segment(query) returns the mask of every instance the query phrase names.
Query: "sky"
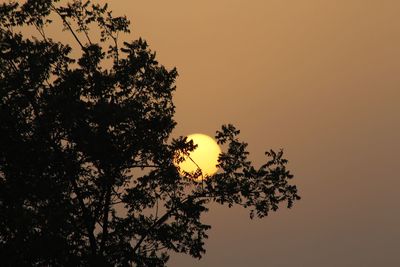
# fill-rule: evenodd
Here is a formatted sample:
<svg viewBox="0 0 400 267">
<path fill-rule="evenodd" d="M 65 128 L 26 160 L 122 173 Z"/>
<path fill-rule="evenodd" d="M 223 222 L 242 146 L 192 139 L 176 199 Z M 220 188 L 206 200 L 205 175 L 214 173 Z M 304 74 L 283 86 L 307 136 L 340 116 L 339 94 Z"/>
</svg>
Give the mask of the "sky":
<svg viewBox="0 0 400 267">
<path fill-rule="evenodd" d="M 399 266 L 400 219 L 399 182 L 400 150 L 400 15 L 400 2 L 396 0 L 333 0 L 281 0 L 125 1 L 111 1 L 111 6 L 118 14 L 125 14 L 131 19 L 134 38 L 143 37 L 157 53 L 160 62 L 169 67 L 176 66 L 179 74 L 175 96 L 177 126 L 174 135 L 185 135 L 196 132 L 212 135 L 225 123 L 232 123 L 241 130 L 241 138 L 249 143 L 250 159 L 258 166 L 264 162 L 264 150 L 283 148 L 287 157 L 302 199 L 289 211 L 285 207 L 261 220 L 250 220 L 247 211 L 241 208 L 228 209 L 214 204 L 203 220 L 212 225 L 206 245 L 207 254 L 199 261 L 184 255 L 172 255 L 169 266 L 260 266 Z"/>
<path fill-rule="evenodd" d="M 232 123 L 241 130 L 241 139 L 249 143 L 250 158 L 257 167 L 265 161 L 265 150 L 283 148 L 302 198 L 290 211 L 284 207 L 261 220 L 249 220 L 248 211 L 241 208 L 226 208 L 213 203 L 204 218 L 205 222 L 212 225 L 205 247 L 207 252 L 200 261 L 185 255 L 172 255 L 168 266 L 221 266 L 238 267 L 285 266 L 400 266 L 399 248 L 400 236 L 399 166 L 400 162 L 400 74 L 400 0 L 388 0 L 217 0 L 188 1 L 180 0 L 159 1 L 116 0 L 108 1 L 115 14 L 126 15 L 132 22 L 132 33 L 127 39 L 145 38 L 157 55 L 158 61 L 169 68 L 177 67 L 179 74 L 175 96 L 177 126 L 173 137 L 199 132 L 213 136 L 222 124 Z"/>
</svg>

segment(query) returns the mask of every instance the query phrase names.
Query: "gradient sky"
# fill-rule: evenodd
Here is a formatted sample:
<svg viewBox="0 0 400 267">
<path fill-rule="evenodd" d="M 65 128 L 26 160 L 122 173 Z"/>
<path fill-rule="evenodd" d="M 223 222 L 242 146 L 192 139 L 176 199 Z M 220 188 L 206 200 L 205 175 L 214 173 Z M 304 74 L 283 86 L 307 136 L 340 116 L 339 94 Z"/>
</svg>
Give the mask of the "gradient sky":
<svg viewBox="0 0 400 267">
<path fill-rule="evenodd" d="M 284 148 L 303 199 L 290 210 L 284 208 L 262 220 L 250 220 L 247 211 L 241 208 L 229 209 L 214 204 L 203 220 L 212 225 L 206 245 L 207 253 L 200 262 L 185 255 L 172 255 L 168 266 L 227 266 L 231 267 L 252 266 L 400 266 L 399 246 L 400 240 L 399 157 L 400 143 L 400 1 L 396 0 L 216 0 L 189 1 L 181 0 L 157 1 L 152 0 L 138 1 L 115 0 L 108 2 L 116 14 L 126 14 L 132 21 L 132 38 L 144 37 L 157 53 L 159 61 L 168 67 L 177 66 L 179 75 L 175 97 L 177 126 L 173 136 L 185 135 L 196 132 L 212 135 L 225 123 L 232 123 L 241 130 L 242 139 L 249 143 L 250 157 L 257 166 L 263 163 L 265 150 Z"/>
<path fill-rule="evenodd" d="M 399 246 L 400 240 L 400 202 L 399 198 L 400 178 L 398 169 L 400 165 L 400 1 L 396 0 L 304 0 L 280 0 L 124 1 L 111 1 L 111 6 L 119 13 L 126 14 L 133 22 L 133 36 L 143 36 L 157 52 L 159 61 L 168 66 L 176 66 L 180 74 L 175 95 L 177 128 L 174 134 L 181 135 L 197 132 L 213 135 L 221 124 L 231 122 L 241 129 L 243 139 L 248 142 L 252 160 L 258 165 L 264 161 L 263 152 L 269 148 L 284 147 L 303 199 L 291 210 L 283 209 L 262 220 L 249 220 L 247 211 L 240 208 L 227 209 L 214 205 L 204 219 L 213 226 L 206 244 L 207 253 L 200 262 L 187 256 L 172 256 L 169 266 L 400 266 Z"/>
</svg>

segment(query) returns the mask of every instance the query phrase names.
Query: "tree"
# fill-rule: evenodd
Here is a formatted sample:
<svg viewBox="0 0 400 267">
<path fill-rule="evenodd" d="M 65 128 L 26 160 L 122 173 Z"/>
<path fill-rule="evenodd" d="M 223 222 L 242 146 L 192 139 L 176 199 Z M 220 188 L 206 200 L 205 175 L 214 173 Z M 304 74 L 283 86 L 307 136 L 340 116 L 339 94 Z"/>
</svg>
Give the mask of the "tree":
<svg viewBox="0 0 400 267">
<path fill-rule="evenodd" d="M 239 131 L 233 125 L 224 125 L 216 134 L 216 140 L 227 149 L 220 155 L 219 164 L 221 171 L 210 178 L 197 182 L 192 178 L 202 176 L 201 170 L 181 176 L 173 161 L 179 161 L 196 147 L 184 137 L 168 141 L 174 126 L 174 105 L 172 99 L 177 70 L 168 70 L 157 62 L 155 54 L 142 39 L 121 43 L 118 36 L 129 31 L 129 20 L 125 17 L 115 17 L 107 6 L 78 0 L 62 5 L 57 0 L 29 0 L 22 4 L 15 2 L 2 4 L 0 8 L 0 249 L 0 259 L 3 266 L 47 265 L 76 266 L 165 266 L 170 251 L 189 254 L 198 259 L 205 253 L 204 244 L 209 226 L 201 222 L 201 214 L 207 212 L 207 204 L 213 201 L 230 206 L 239 205 L 250 209 L 250 217 L 264 217 L 271 211 L 277 211 L 280 202 L 286 202 L 289 208 L 298 198 L 296 186 L 289 184 L 289 180 L 293 177 L 287 169 L 282 151 L 266 153 L 266 163 L 259 168 L 255 168 L 248 159 L 247 144 L 238 139 Z M 76 45 L 61 44 L 46 34 L 46 27 L 56 19 L 62 20 L 65 30 L 74 37 Z M 36 28 L 37 37 L 24 36 L 20 30 L 27 27 Z M 100 31 L 100 40 L 95 41 L 90 34 L 94 26 Z M 72 57 L 73 46 L 81 52 Z"/>
</svg>

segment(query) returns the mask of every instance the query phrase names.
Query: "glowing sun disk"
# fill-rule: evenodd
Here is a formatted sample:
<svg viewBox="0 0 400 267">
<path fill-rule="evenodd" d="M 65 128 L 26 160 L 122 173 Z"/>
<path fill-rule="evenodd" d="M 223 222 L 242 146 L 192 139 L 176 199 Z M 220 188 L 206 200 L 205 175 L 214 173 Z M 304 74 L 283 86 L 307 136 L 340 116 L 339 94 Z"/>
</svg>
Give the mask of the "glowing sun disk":
<svg viewBox="0 0 400 267">
<path fill-rule="evenodd" d="M 214 174 L 218 171 L 218 166 L 217 168 L 219 154 L 221 153 L 221 149 L 214 139 L 206 135 L 202 134 L 192 134 L 187 136 L 187 141 L 193 140 L 193 143 L 198 146 L 196 149 L 190 152 L 189 157 L 186 157 L 184 161 L 179 164 L 180 169 L 182 175 L 184 171 L 190 173 L 194 173 L 199 167 L 201 170 L 204 178 L 210 176 Z M 201 180 L 201 178 L 196 180 Z"/>
</svg>

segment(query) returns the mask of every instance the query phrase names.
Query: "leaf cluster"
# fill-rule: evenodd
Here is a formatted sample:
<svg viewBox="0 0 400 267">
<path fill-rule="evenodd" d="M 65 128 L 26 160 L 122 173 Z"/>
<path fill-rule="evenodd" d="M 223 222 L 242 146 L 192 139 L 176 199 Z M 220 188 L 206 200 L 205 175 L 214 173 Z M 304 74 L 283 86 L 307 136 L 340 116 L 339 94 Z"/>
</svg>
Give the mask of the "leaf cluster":
<svg viewBox="0 0 400 267">
<path fill-rule="evenodd" d="M 299 198 L 296 187 L 288 182 L 293 177 L 286 168 L 287 160 L 283 158 L 283 152 L 267 151 L 266 163 L 256 170 L 248 159 L 247 144 L 238 140 L 239 131 L 231 125 L 225 125 L 216 135 L 217 141 L 228 149 L 219 156 L 220 172 L 199 182 L 194 179 L 202 176 L 201 170 L 181 175 L 175 164 L 197 147 L 183 137 L 168 141 L 175 126 L 173 96 L 177 75 L 176 69 L 169 70 L 156 61 L 156 55 L 142 38 L 127 43 L 119 41 L 119 33 L 129 33 L 129 21 L 124 17 L 114 17 L 107 5 L 93 4 L 89 1 L 75 1 L 65 4 L 53 0 L 27 1 L 21 5 L 14 2 L 0 5 L 0 260 L 4 266 L 133 266 L 165 266 L 171 252 L 184 253 L 200 259 L 205 252 L 204 244 L 210 226 L 202 222 L 202 215 L 208 211 L 207 204 L 214 202 L 230 206 L 239 205 L 250 209 L 250 217 L 262 217 L 278 209 L 280 202 L 286 202 L 289 208 Z M 46 32 L 46 25 L 51 24 L 55 17 L 62 22 L 67 33 L 73 35 L 76 44 L 63 44 L 52 39 Z M 39 37 L 24 36 L 19 29 L 34 26 Z M 101 34 L 97 41 L 90 33 L 97 29 Z M 72 51 L 80 50 L 79 56 L 72 57 Z M 106 64 L 110 58 L 113 64 Z"/>
</svg>

